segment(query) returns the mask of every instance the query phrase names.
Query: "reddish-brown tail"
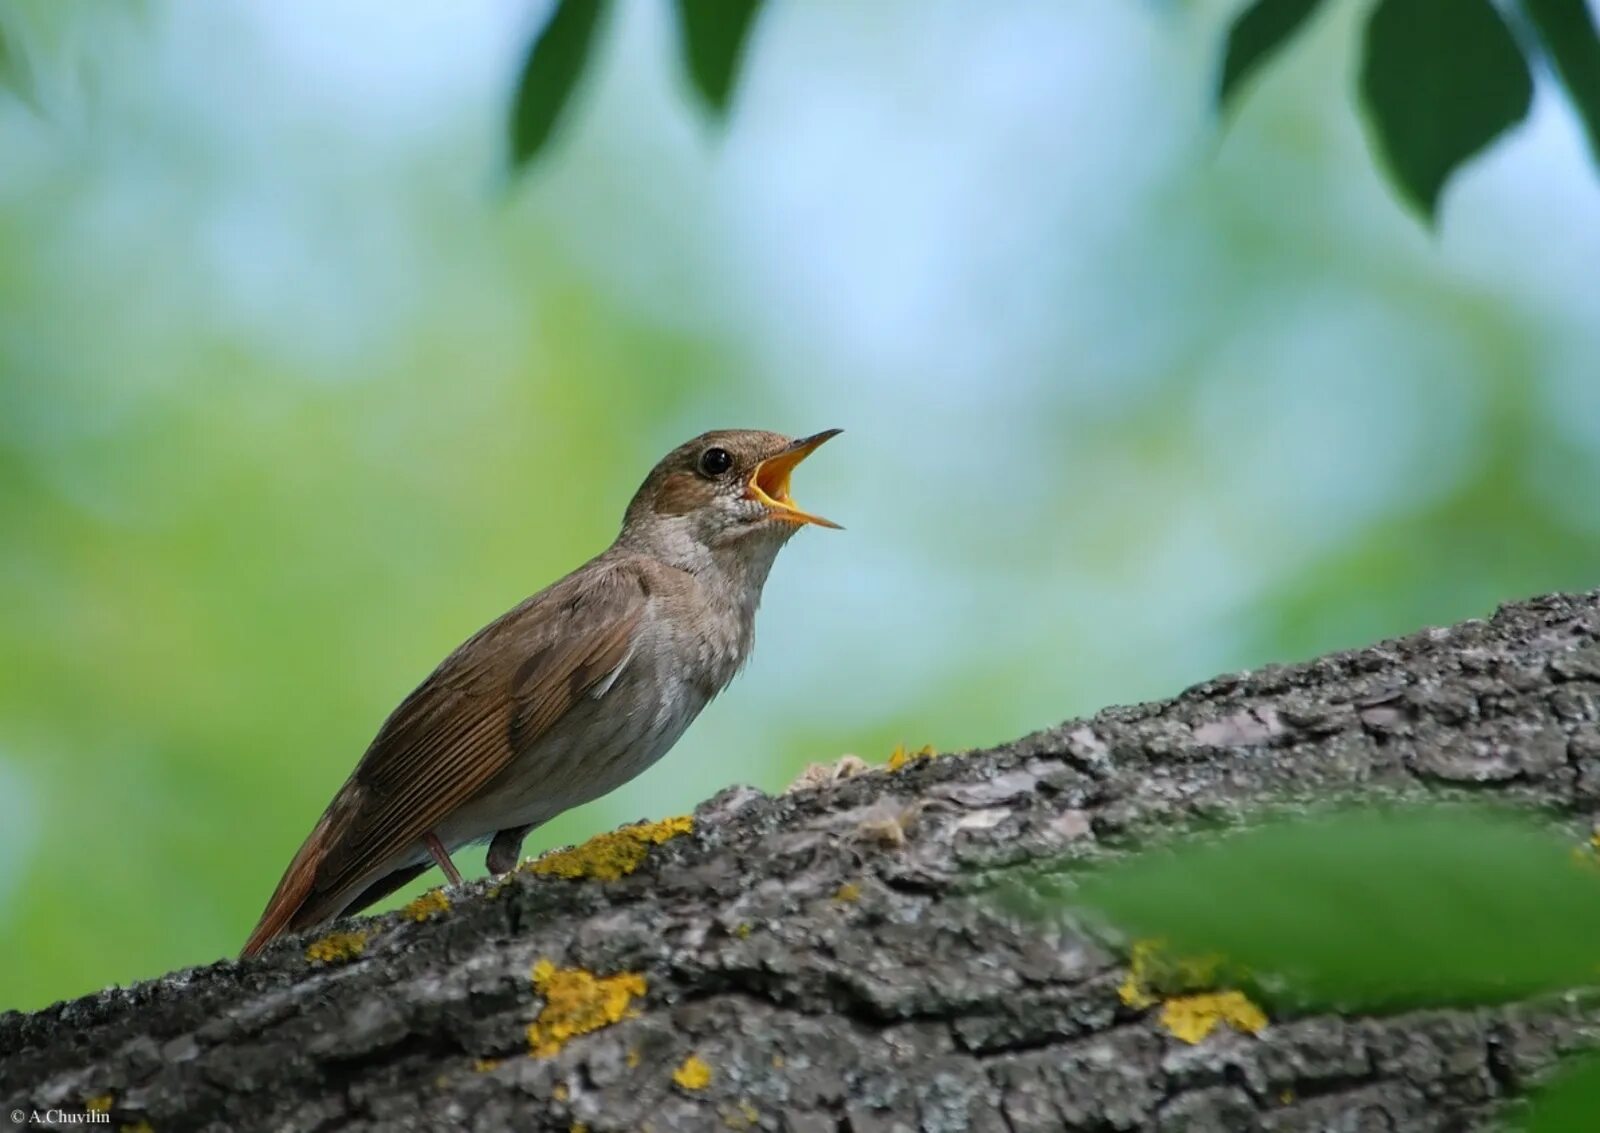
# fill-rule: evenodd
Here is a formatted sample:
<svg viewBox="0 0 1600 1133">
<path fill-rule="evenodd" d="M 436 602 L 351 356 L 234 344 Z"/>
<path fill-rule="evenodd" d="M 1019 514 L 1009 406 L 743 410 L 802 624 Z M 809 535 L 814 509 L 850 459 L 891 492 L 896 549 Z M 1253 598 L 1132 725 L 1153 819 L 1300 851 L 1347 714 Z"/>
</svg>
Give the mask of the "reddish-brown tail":
<svg viewBox="0 0 1600 1133">
<path fill-rule="evenodd" d="M 307 908 L 307 902 L 312 892 L 318 867 L 324 857 L 329 825 L 328 818 L 324 815 L 294 857 L 268 903 L 258 923 L 245 944 L 240 956 L 247 957 L 256 955 L 271 941 L 286 932 L 306 927 L 323 918 L 317 910 Z"/>
</svg>

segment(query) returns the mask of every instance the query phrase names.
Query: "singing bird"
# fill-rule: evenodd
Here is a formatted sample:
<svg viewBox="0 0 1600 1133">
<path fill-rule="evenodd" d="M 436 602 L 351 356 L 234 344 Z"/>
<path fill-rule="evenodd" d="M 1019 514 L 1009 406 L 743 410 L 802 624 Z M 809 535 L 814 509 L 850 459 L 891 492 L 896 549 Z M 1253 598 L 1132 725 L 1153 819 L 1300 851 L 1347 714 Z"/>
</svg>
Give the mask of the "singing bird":
<svg viewBox="0 0 1600 1133">
<path fill-rule="evenodd" d="M 626 510 L 620 534 L 606 551 L 480 630 L 445 659 L 390 715 L 291 862 L 242 952 L 250 957 L 282 934 L 306 929 L 373 904 L 437 863 L 453 884 L 461 883 L 449 851 L 488 838 L 487 869 L 497 875 L 516 867 L 525 835 L 545 821 L 630 781 L 666 753 L 709 701 L 728 684 L 750 653 L 756 607 L 777 552 L 802 525 L 839 526 L 798 508 L 789 492 L 791 472 L 838 429 L 797 440 L 754 429 L 708 432 L 674 449 L 650 472 Z"/>
</svg>

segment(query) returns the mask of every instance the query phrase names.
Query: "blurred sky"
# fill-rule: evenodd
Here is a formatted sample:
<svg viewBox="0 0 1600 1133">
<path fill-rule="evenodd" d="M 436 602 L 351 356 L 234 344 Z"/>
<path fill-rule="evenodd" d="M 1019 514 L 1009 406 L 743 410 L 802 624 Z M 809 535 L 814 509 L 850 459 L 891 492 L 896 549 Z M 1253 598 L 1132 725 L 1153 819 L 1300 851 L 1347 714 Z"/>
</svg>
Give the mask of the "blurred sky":
<svg viewBox="0 0 1600 1133">
<path fill-rule="evenodd" d="M 661 764 L 628 787 L 535 833 L 530 852 L 638 818 L 678 814 L 733 781 L 778 789 L 807 763 L 850 751 L 880 761 L 897 740 L 949 749 L 997 742 L 1105 705 L 1167 695 L 1217 671 L 1293 659 L 1472 615 L 1531 592 L 1600 585 L 1600 190 L 1570 108 L 1544 80 L 1530 121 L 1451 184 L 1437 232 L 1407 213 L 1375 168 L 1351 94 L 1362 5 L 1332 5 L 1222 126 L 1208 109 L 1230 4 L 1041 0 L 772 3 L 759 22 L 727 130 L 713 129 L 679 78 L 668 4 L 626 0 L 560 143 L 535 170 L 508 181 L 500 148 L 513 77 L 546 8 L 539 3 L 177 2 L 116 6 L 17 0 L 0 9 L 0 30 L 30 63 L 30 100 L 0 92 L 0 628 L 0 1005 L 29 1007 L 235 952 L 290 856 L 388 711 L 461 638 L 608 543 L 636 482 L 669 446 L 712 426 L 848 430 L 796 476 L 796 496 L 849 530 L 803 532 L 770 580 L 752 665 Z"/>
</svg>

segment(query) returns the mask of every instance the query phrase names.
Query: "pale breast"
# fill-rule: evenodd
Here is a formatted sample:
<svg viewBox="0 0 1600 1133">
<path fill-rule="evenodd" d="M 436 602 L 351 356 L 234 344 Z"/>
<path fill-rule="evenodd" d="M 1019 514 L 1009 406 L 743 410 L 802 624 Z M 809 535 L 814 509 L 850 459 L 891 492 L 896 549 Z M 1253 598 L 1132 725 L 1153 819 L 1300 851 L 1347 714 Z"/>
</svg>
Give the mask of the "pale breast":
<svg viewBox="0 0 1600 1133">
<path fill-rule="evenodd" d="M 749 631 L 736 617 L 705 616 L 703 605 L 675 595 L 653 599 L 639 627 L 637 642 L 615 674 L 601 681 L 528 749 L 518 755 L 479 797 L 460 809 L 448 823 L 447 844 L 471 841 L 507 827 L 539 824 L 568 809 L 597 798 L 637 776 L 666 754 L 706 705 L 735 675 L 749 649 Z"/>
</svg>

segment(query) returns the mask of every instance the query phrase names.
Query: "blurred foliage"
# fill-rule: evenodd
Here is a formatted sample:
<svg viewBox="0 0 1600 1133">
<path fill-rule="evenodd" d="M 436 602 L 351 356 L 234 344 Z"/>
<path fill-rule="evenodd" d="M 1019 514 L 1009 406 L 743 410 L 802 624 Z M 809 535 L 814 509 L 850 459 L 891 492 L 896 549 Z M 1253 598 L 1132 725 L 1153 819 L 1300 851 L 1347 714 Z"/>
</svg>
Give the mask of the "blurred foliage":
<svg viewBox="0 0 1600 1133">
<path fill-rule="evenodd" d="M 1243 9 L 1230 28 L 1224 52 L 1217 97 L 1218 105 L 1226 110 L 1242 86 L 1282 48 L 1316 12 L 1323 0 L 1257 0 Z"/>
<path fill-rule="evenodd" d="M 10 42 L 4 25 L 0 25 L 0 90 L 5 90 L 25 99 L 30 97 L 31 82 L 28 74 L 26 62 Z"/>
<path fill-rule="evenodd" d="M 1073 906 L 1096 911 L 1133 936 L 1161 939 L 1181 955 L 1217 955 L 1270 984 L 1282 980 L 1285 997 L 1302 1004 L 1351 1010 L 1402 1009 L 1447 1003 L 1506 1002 L 1596 983 L 1596 940 L 1600 938 L 1600 855 L 1520 816 L 1489 809 L 1445 805 L 1400 811 L 1362 809 L 1262 822 L 1224 836 L 1212 835 L 1142 852 L 1079 878 L 1069 898 Z"/>
<path fill-rule="evenodd" d="M 514 98 L 511 122 L 511 159 L 513 169 L 533 159 L 549 140 L 581 77 L 607 5 L 603 0 L 560 0 L 548 21 L 532 42 Z"/>
<path fill-rule="evenodd" d="M 1429 219 L 1435 217 L 1443 187 L 1455 169 L 1525 117 L 1532 105 L 1533 79 L 1516 40 L 1491 0 L 1383 0 L 1367 25 L 1361 82 L 1362 94 L 1391 174 L 1403 194 Z"/>
<path fill-rule="evenodd" d="M 1524 118 L 1532 103 L 1533 83 L 1524 50 L 1491 0 L 1378 0 L 1367 22 L 1360 88 L 1379 148 L 1398 190 L 1430 221 L 1436 218 L 1442 191 L 1455 170 Z M 532 160 L 543 147 L 583 71 L 604 0 L 561 0 L 534 41 L 514 99 L 511 155 L 514 169 Z M 1527 15 L 1587 127 L 1596 162 L 1600 164 L 1600 34 L 1586 0 L 1522 0 Z M 685 63 L 697 91 L 716 112 L 726 112 L 749 27 L 760 0 L 676 0 Z M 1225 109 L 1251 77 L 1311 20 L 1322 0 L 1251 0 L 1232 22 L 1224 49 L 1217 100 Z"/>
<path fill-rule="evenodd" d="M 1580 135 L 1562 100 L 1540 99 L 1524 127 L 1455 177 L 1436 236 L 1420 233 L 1376 175 L 1346 101 L 1362 13 L 1327 4 L 1296 40 L 1294 65 L 1257 70 L 1222 139 L 1197 99 L 1237 6 L 894 0 L 868 5 L 764 5 L 735 74 L 738 106 L 712 147 L 685 101 L 682 29 L 671 3 L 615 2 L 596 23 L 580 85 L 584 119 L 511 194 L 496 193 L 509 95 L 549 14 L 514 3 L 397 12 L 350 3 L 76 5 L 18 0 L 0 6 L 0 35 L 29 73 L 32 103 L 0 95 L 0 585 L 0 957 L 0 1006 L 30 1006 L 236 952 L 290 856 L 389 710 L 464 636 L 606 545 L 638 480 L 662 451 L 707 427 L 848 430 L 796 478 L 797 497 L 850 530 L 802 533 L 774 569 L 751 666 L 655 770 L 531 836 L 530 853 L 639 818 L 678 814 L 733 781 L 778 790 L 810 761 L 992 743 L 1103 705 L 1160 696 L 1221 670 L 1296 658 L 1487 612 L 1500 599 L 1600 582 L 1600 408 L 1592 365 L 1600 350 L 1600 216 Z"/>
<path fill-rule="evenodd" d="M 1597 982 L 1596 940 L 1600 940 L 1600 853 L 1522 815 L 1479 807 L 1440 805 L 1400 810 L 1351 810 L 1261 821 L 1224 834 L 1195 837 L 1148 849 L 1086 873 L 1045 875 L 1025 883 L 1050 909 L 1070 908 L 1107 919 L 1117 930 L 1182 956 L 1204 957 L 1189 967 L 1232 983 L 1248 982 L 1256 995 L 1289 1010 L 1389 1011 L 1516 1001 L 1547 993 L 1593 988 Z M 1600 1064 L 1583 1058 L 1537 1096 L 1526 1129 L 1535 1133 L 1578 1133 L 1592 1128 L 1600 1103 Z M 1149 966 L 1149 943 L 1131 948 L 1130 970 Z M 1160 1000 L 1136 988 L 1130 1002 L 1150 1007 Z"/>
<path fill-rule="evenodd" d="M 1595 13 L 1588 0 L 1521 0 L 1521 7 L 1537 32 L 1540 43 L 1560 77 L 1586 129 L 1591 154 L 1595 162 L 1600 163 L 1600 36 Z"/>
<path fill-rule="evenodd" d="M 596 26 L 602 22 L 606 0 L 557 0 L 551 15 L 534 38 L 513 98 L 510 154 L 513 171 L 533 161 L 545 147 L 573 95 L 594 47 Z M 718 116 L 727 113 L 746 40 L 762 0 L 677 0 L 675 7 L 684 66 L 698 96 Z"/>
<path fill-rule="evenodd" d="M 1571 1064 L 1563 1069 L 1558 1077 L 1535 1095 L 1528 1116 L 1516 1127 L 1524 1133 L 1589 1133 L 1595 1126 L 1596 1114 L 1600 1114 L 1600 1057 L 1589 1056 L 1570 1060 Z"/>
<path fill-rule="evenodd" d="M 687 71 L 697 92 L 711 110 L 720 115 L 726 113 L 731 99 L 745 43 L 761 5 L 761 0 L 722 0 L 718 3 L 705 3 L 700 0 L 677 0 L 676 8 L 683 52 Z"/>
<path fill-rule="evenodd" d="M 1525 117 L 1532 103 L 1533 83 L 1524 50 L 1491 0 L 1381 0 L 1372 7 L 1365 33 L 1360 89 L 1379 147 L 1398 190 L 1430 220 L 1436 219 L 1441 191 L 1455 170 Z M 1596 163 L 1600 161 L 1600 37 L 1586 0 L 1524 0 L 1523 6 L 1589 130 Z M 1218 100 L 1225 108 L 1242 84 L 1306 24 L 1322 0 L 1252 0 L 1233 23 L 1225 50 Z"/>
</svg>

